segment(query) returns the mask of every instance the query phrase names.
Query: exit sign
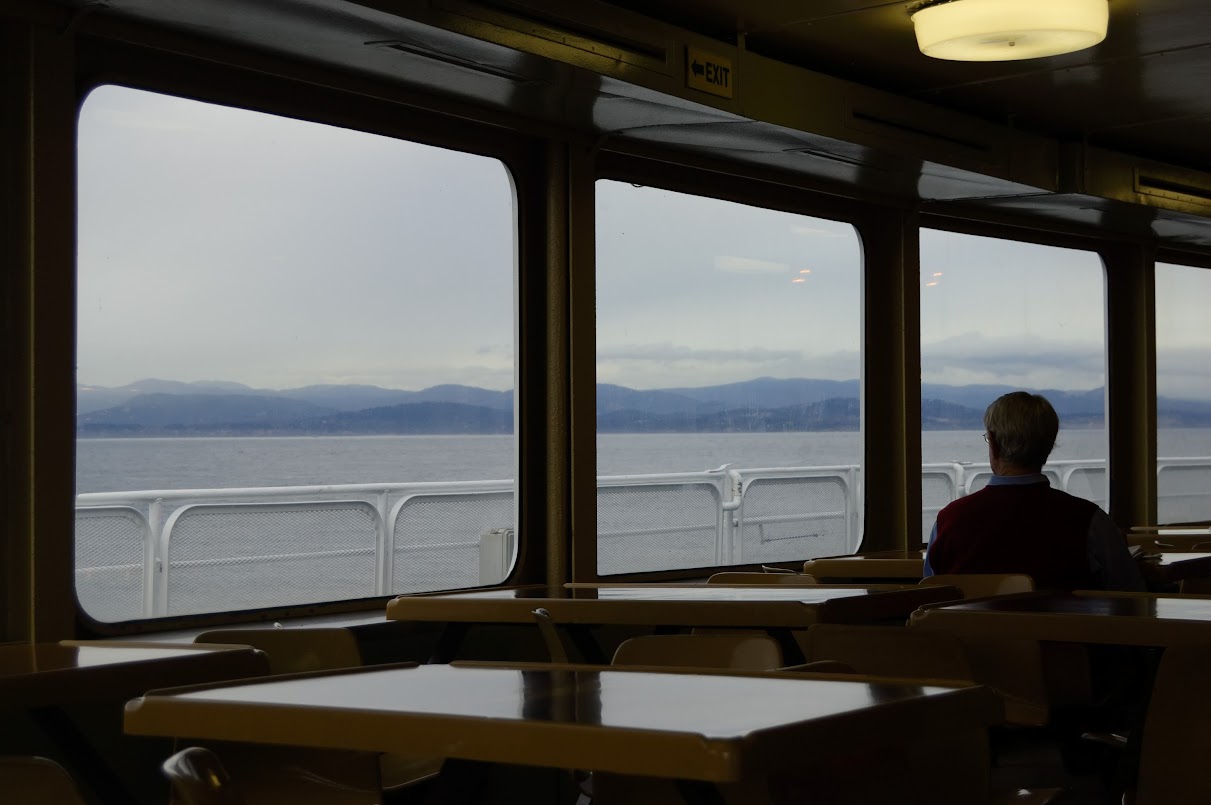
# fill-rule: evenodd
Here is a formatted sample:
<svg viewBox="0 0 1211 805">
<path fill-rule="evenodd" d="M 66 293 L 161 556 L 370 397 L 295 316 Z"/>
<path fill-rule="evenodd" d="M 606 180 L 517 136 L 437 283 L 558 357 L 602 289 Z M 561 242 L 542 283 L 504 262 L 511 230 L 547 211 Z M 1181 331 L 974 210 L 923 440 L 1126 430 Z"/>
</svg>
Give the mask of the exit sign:
<svg viewBox="0 0 1211 805">
<path fill-rule="evenodd" d="M 686 62 L 686 83 L 688 87 L 729 99 L 733 98 L 733 89 L 736 77 L 731 59 L 692 47 L 687 47 Z"/>
</svg>

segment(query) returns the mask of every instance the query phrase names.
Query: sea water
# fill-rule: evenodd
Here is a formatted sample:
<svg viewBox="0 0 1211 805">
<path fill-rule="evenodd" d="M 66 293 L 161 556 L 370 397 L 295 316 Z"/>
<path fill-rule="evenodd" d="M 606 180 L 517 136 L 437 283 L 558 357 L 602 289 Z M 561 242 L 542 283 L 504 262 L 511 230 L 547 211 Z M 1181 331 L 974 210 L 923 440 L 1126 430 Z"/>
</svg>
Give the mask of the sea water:
<svg viewBox="0 0 1211 805">
<path fill-rule="evenodd" d="M 76 478 L 78 493 L 168 489 L 205 489 L 328 484 L 390 483 L 510 479 L 515 477 L 515 444 L 512 435 L 412 435 L 408 436 L 221 437 L 80 439 L 77 443 Z M 598 476 L 707 471 L 728 464 L 732 469 L 858 465 L 862 459 L 861 436 L 856 432 L 794 432 L 784 433 L 609 434 L 597 437 Z M 987 450 L 980 431 L 927 431 L 922 434 L 923 462 L 987 463 Z M 1162 429 L 1158 434 L 1159 456 L 1211 456 L 1211 429 Z M 1104 430 L 1061 431 L 1052 460 L 1105 458 L 1107 451 Z"/>
</svg>

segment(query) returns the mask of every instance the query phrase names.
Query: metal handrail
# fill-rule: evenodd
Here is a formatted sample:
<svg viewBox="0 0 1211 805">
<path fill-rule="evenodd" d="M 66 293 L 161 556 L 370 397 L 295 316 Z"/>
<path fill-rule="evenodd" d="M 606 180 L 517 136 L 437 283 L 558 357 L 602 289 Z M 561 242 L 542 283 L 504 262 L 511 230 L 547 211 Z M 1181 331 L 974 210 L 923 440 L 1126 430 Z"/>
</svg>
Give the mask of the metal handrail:
<svg viewBox="0 0 1211 805">
<path fill-rule="evenodd" d="M 461 551 L 466 555 L 482 552 L 485 534 L 513 530 L 514 522 L 495 522 L 474 532 L 415 545 L 396 542 L 399 515 L 408 499 L 447 501 L 474 507 L 479 500 L 501 503 L 502 494 L 513 494 L 513 480 L 330 485 L 89 493 L 77 495 L 77 557 L 92 556 L 92 564 L 77 562 L 78 583 L 101 585 L 124 569 L 141 580 L 143 606 L 120 619 L 167 615 L 170 568 L 167 558 L 172 525 L 187 511 L 210 508 L 261 515 L 318 503 L 330 508 L 341 502 L 358 502 L 377 513 L 369 519 L 376 533 L 366 535 L 367 544 L 374 546 L 376 595 L 402 591 L 392 582 L 392 556 L 397 552 Z M 736 469 L 726 466 L 706 472 L 610 476 L 598 477 L 599 490 L 613 496 L 636 491 L 629 525 L 600 523 L 603 546 L 699 535 L 713 519 L 713 542 L 698 565 L 811 558 L 811 537 L 818 537 L 820 528 L 838 535 L 844 544 L 822 549 L 835 554 L 859 549 L 862 533 L 861 468 L 857 465 Z M 946 494 L 934 494 L 923 510 L 924 530 L 944 503 L 980 489 L 992 474 L 988 464 L 947 462 L 922 465 L 922 482 L 939 481 Z M 809 493 L 812 486 L 844 493 L 844 508 L 799 505 L 788 511 L 746 511 L 745 499 L 757 490 L 788 483 L 795 492 Z M 665 497 L 686 493 L 701 506 L 701 490 L 706 491 L 713 509 L 669 523 L 667 511 L 651 512 L 648 520 L 638 506 L 643 491 L 659 487 Z M 1098 460 L 1052 461 L 1044 470 L 1055 486 L 1065 490 L 1075 477 L 1104 477 L 1106 462 Z M 107 562 L 103 544 L 99 551 L 82 541 L 99 539 L 92 532 L 104 527 L 111 540 L 139 541 L 142 568 Z M 780 532 L 771 544 L 784 541 L 799 551 L 794 557 L 744 555 L 745 528 Z M 1211 469 L 1211 458 L 1166 458 L 1157 460 L 1158 474 Z M 496 578 L 464 578 L 462 586 L 499 583 L 509 571 L 498 559 L 478 567 L 492 567 Z M 318 557 L 342 553 L 301 546 L 298 553 L 281 555 L 290 558 Z M 78 590 L 86 606 L 104 596 L 104 590 Z M 1179 492 L 1173 498 L 1196 498 L 1199 494 Z M 493 550 L 499 552 L 499 534 Z"/>
</svg>

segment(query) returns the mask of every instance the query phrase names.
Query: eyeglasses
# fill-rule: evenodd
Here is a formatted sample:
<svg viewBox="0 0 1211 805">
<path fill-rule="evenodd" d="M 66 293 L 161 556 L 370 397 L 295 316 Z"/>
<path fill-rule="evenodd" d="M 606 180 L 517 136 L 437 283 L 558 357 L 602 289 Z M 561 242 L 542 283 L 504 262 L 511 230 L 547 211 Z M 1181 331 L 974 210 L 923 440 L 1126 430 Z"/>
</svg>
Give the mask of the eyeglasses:
<svg viewBox="0 0 1211 805">
<path fill-rule="evenodd" d="M 985 443 L 989 443 L 990 441 L 990 434 L 986 432 L 983 435 L 983 439 Z"/>
</svg>

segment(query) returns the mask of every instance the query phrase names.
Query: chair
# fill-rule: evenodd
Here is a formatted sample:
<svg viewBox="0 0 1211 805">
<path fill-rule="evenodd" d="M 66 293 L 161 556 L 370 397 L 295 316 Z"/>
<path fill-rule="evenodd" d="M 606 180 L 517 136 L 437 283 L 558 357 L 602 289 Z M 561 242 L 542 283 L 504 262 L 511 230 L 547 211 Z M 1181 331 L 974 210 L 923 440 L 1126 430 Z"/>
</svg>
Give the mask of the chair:
<svg viewBox="0 0 1211 805">
<path fill-rule="evenodd" d="M 1041 712 L 1030 702 L 1021 702 L 1013 697 L 1027 690 L 1034 696 L 1042 696 L 1042 675 L 1036 659 L 1032 674 L 1025 674 L 1031 687 L 1014 686 L 1010 680 L 980 678 L 982 669 L 971 661 L 964 640 L 948 631 L 889 626 L 834 624 L 814 624 L 807 630 L 804 650 L 810 666 L 829 661 L 846 664 L 857 674 L 954 682 L 979 682 L 998 688 L 1005 702 L 1007 724 L 1023 723 L 1032 726 L 1044 722 L 1047 714 L 1045 706 Z M 1033 750 L 1024 754 L 1022 747 L 1007 747 L 1004 731 L 996 731 L 996 766 L 992 776 L 997 788 L 994 801 L 998 803 L 1020 802 L 1025 803 L 1047 802 L 1058 793 L 1053 789 L 1017 793 L 1019 780 L 1031 783 L 1042 777 L 1050 785 L 1056 776 L 1049 769 L 1060 766 L 1059 761 L 1048 745 L 1043 756 Z M 1018 673 L 1022 666 L 1011 663 L 1008 667 Z"/>
<path fill-rule="evenodd" d="M 1010 722 L 1041 725 L 1046 722 L 1050 708 L 1056 705 L 1087 705 L 1092 697 L 1088 656 L 1085 646 L 1072 644 L 1040 643 L 1033 640 L 1011 640 L 996 638 L 963 637 L 962 641 L 977 680 L 996 687 L 1011 698 L 1006 703 Z M 1032 578 L 1024 574 L 940 574 L 922 579 L 921 585 L 951 586 L 959 589 L 965 599 L 1031 592 L 1035 589 Z"/>
<path fill-rule="evenodd" d="M 807 560 L 803 566 L 803 572 L 813 576 L 822 583 L 837 580 L 868 582 L 914 583 L 923 577 L 923 558 L 918 556 L 901 558 L 883 557 L 863 558 L 860 554 L 850 557 L 835 557 Z"/>
<path fill-rule="evenodd" d="M 854 674 L 858 673 L 853 667 L 843 662 L 831 660 L 819 660 L 800 664 L 781 667 L 777 670 L 784 672 L 827 674 Z"/>
<path fill-rule="evenodd" d="M 1211 802 L 1211 779 L 1203 765 L 1211 754 L 1211 698 L 1206 695 L 1206 669 L 1211 666 L 1211 645 L 1177 645 L 1165 649 L 1159 664 L 1144 724 L 1141 740 L 1137 782 L 1128 799 L 1136 805 L 1167 805 L 1180 802 Z"/>
<path fill-rule="evenodd" d="M 549 654 L 552 663 L 568 664 L 570 654 L 568 647 L 548 611 L 544 608 L 536 608 L 532 613 L 537 624 Z"/>
<path fill-rule="evenodd" d="M 281 802 L 296 805 L 382 805 L 383 793 L 378 783 L 378 760 L 372 752 L 334 751 L 299 747 L 218 743 L 208 746 L 190 746 L 169 757 L 161 766 L 172 787 L 174 803 L 182 805 L 274 805 Z"/>
<path fill-rule="evenodd" d="M 611 664 L 617 666 L 634 666 L 725 669 L 745 671 L 765 671 L 779 669 L 783 663 L 783 655 L 777 641 L 767 635 L 745 632 L 639 636 L 624 640 L 615 651 Z M 590 774 L 578 773 L 577 780 L 582 792 L 576 805 L 587 805 L 591 802 L 601 805 L 641 805 L 682 801 L 670 781 L 619 777 L 608 774 Z"/>
<path fill-rule="evenodd" d="M 775 670 L 783 665 L 783 654 L 777 641 L 769 636 L 740 633 L 710 633 L 704 634 L 640 636 L 625 640 L 617 648 L 612 660 L 612 665 L 627 666 L 649 666 L 726 669 L 752 671 Z"/>
<path fill-rule="evenodd" d="M 244 805 L 245 800 L 240 794 L 223 764 L 213 751 L 199 746 L 193 746 L 179 751 L 164 761 L 161 768 L 171 784 L 175 800 L 184 805 Z"/>
<path fill-rule="evenodd" d="M 85 805 L 85 801 L 70 774 L 56 762 L 45 757 L 31 756 L 0 756 L 0 789 L 5 795 L 5 801 L 27 805 Z"/>
<path fill-rule="evenodd" d="M 986 574 L 941 574 L 922 578 L 919 585 L 952 586 L 959 589 L 965 599 L 986 597 L 1034 591 L 1035 587 L 1032 577 L 1024 574 L 1003 574 L 990 573 Z"/>
<path fill-rule="evenodd" d="M 787 572 L 760 572 L 726 571 L 716 573 L 708 578 L 707 584 L 762 585 L 776 585 L 811 586 L 817 583 L 815 577 L 806 574 Z"/>
</svg>

